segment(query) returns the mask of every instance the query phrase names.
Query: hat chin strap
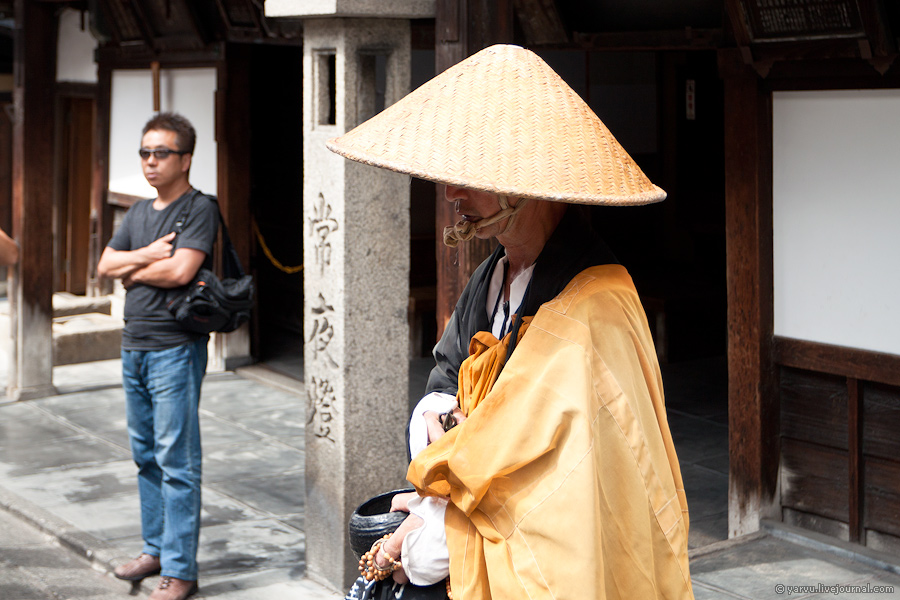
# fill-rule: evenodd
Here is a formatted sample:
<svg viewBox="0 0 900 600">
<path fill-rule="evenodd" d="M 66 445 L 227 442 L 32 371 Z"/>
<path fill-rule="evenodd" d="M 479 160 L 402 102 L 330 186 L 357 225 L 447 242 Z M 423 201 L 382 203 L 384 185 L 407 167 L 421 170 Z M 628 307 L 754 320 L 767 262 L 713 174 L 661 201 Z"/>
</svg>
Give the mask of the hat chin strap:
<svg viewBox="0 0 900 600">
<path fill-rule="evenodd" d="M 476 222 L 461 220 L 454 225 L 444 228 L 443 239 L 445 245 L 452 248 L 457 247 L 460 242 L 467 241 L 475 237 L 477 231 L 504 219 L 508 218 L 506 225 L 498 235 L 505 233 L 509 228 L 517 212 L 527 204 L 529 199 L 521 198 L 515 207 L 510 207 L 506 195 L 498 195 L 501 210 L 491 216 Z"/>
</svg>

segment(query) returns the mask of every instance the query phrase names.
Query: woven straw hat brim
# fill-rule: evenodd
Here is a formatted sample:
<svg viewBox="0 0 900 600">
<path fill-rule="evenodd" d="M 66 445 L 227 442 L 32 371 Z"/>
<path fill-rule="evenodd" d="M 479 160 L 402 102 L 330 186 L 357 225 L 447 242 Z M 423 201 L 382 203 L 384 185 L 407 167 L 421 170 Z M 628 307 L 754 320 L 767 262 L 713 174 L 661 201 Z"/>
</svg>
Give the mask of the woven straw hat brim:
<svg viewBox="0 0 900 600">
<path fill-rule="evenodd" d="M 664 200 L 667 193 L 653 184 L 584 101 L 538 55 L 517 46 L 497 45 L 484 50 L 455 65 L 372 118 L 342 136 L 328 141 L 327 148 L 352 160 L 441 183 L 516 197 L 587 204 L 640 205 Z"/>
</svg>

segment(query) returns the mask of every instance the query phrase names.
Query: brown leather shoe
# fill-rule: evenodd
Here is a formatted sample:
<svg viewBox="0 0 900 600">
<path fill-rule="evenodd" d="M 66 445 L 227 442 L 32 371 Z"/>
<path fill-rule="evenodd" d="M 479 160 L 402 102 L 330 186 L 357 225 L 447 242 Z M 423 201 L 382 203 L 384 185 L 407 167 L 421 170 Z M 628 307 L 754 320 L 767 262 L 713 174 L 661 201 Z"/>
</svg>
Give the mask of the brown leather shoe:
<svg viewBox="0 0 900 600">
<path fill-rule="evenodd" d="M 148 600 L 183 600 L 194 594 L 198 591 L 198 586 L 197 581 L 190 581 L 178 579 L 173 577 L 163 576 L 160 580 L 159 585 L 150 596 Z"/>
<path fill-rule="evenodd" d="M 139 581 L 149 576 L 154 575 L 160 572 L 161 565 L 159 557 L 143 553 L 138 557 L 126 563 L 115 568 L 114 573 L 117 578 L 130 581 Z"/>
</svg>

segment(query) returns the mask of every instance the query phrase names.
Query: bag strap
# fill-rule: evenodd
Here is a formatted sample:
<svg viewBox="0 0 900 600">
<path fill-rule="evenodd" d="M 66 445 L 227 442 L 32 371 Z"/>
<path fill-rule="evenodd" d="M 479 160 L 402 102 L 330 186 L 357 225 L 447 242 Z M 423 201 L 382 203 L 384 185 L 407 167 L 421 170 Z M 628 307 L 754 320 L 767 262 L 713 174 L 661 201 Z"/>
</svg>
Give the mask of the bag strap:
<svg viewBox="0 0 900 600">
<path fill-rule="evenodd" d="M 198 190 L 192 188 L 192 192 L 187 204 L 174 225 L 176 235 L 181 234 L 183 231 L 185 223 L 193 207 L 194 201 L 199 192 Z"/>
<path fill-rule="evenodd" d="M 222 259 L 223 274 L 224 278 L 239 278 L 244 276 L 245 274 L 236 251 L 231 241 L 228 228 L 219 209 L 217 198 L 209 195 L 204 195 L 216 205 L 223 236 Z M 182 233 L 188 217 L 193 207 L 195 199 L 203 193 L 198 190 L 194 189 L 188 203 L 176 222 L 174 227 L 177 235 Z"/>
<path fill-rule="evenodd" d="M 245 274 L 235 248 L 230 239 L 228 228 L 219 210 L 219 218 L 222 230 L 223 238 L 223 275 L 225 279 L 243 277 Z M 215 203 L 218 210 L 218 203 L 216 197 L 207 196 Z"/>
</svg>

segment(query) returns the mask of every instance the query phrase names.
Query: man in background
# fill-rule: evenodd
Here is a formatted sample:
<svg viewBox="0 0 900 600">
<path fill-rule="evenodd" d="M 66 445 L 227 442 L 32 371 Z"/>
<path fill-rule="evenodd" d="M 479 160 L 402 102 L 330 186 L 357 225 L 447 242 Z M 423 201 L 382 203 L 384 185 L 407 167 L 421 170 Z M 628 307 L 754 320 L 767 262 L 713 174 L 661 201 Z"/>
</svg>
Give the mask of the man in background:
<svg viewBox="0 0 900 600">
<path fill-rule="evenodd" d="M 188 178 L 197 133 L 186 118 L 174 113 L 161 113 L 146 123 L 139 152 L 145 178 L 158 191 L 158 197 L 134 203 L 104 251 L 98 265 L 99 276 L 121 279 L 126 291 L 121 355 L 131 449 L 137 466 L 144 548 L 140 556 L 117 568 L 114 574 L 121 579 L 137 581 L 160 572 L 162 577 L 150 600 L 183 600 L 197 591 L 197 559 L 201 504 L 201 452 L 198 408 L 202 378 L 206 370 L 208 335 L 184 331 L 167 308 L 170 290 L 189 284 L 202 266 L 211 266 L 211 257 L 219 220 L 217 204 L 191 186 Z"/>
</svg>

